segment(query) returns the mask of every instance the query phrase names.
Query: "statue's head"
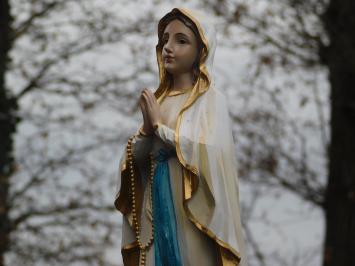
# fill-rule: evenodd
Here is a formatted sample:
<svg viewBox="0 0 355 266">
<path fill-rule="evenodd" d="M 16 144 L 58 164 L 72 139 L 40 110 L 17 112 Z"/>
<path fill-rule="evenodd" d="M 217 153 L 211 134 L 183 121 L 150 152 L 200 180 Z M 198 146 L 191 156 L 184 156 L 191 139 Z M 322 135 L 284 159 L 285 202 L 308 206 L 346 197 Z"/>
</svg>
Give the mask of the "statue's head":
<svg viewBox="0 0 355 266">
<path fill-rule="evenodd" d="M 194 86 L 192 90 L 191 97 L 195 99 L 210 87 L 212 80 L 211 74 L 215 49 L 217 44 L 216 39 L 216 32 L 213 22 L 210 17 L 198 11 L 181 8 L 174 8 L 159 20 L 158 27 L 158 43 L 156 46 L 156 52 L 159 71 L 159 76 L 160 82 L 159 86 L 155 92 L 155 96 L 161 100 L 165 94 L 173 84 L 173 78 L 175 74 L 191 72 Z M 174 58 L 168 60 L 169 56 Z"/>
<path fill-rule="evenodd" d="M 159 37 L 158 45 L 160 49 L 164 67 L 169 76 L 172 75 L 190 72 L 195 83 L 199 73 L 199 65 L 203 43 L 199 34 L 196 26 L 191 19 L 179 12 L 175 13 L 172 13 L 164 19 L 161 30 L 162 33 Z"/>
</svg>

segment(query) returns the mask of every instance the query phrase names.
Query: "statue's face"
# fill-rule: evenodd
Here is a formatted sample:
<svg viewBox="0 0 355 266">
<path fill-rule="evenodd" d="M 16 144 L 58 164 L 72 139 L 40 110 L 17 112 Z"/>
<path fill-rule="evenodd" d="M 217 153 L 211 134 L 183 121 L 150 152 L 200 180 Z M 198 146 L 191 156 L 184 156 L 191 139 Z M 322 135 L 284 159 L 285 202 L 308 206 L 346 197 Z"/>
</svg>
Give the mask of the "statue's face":
<svg viewBox="0 0 355 266">
<path fill-rule="evenodd" d="M 197 40 L 192 30 L 188 27 L 184 25 L 184 23 L 177 19 L 170 22 L 166 27 L 163 34 L 162 38 L 163 44 L 162 55 L 166 71 L 172 74 L 179 74 L 189 72 L 191 72 L 193 64 L 197 55 Z"/>
</svg>

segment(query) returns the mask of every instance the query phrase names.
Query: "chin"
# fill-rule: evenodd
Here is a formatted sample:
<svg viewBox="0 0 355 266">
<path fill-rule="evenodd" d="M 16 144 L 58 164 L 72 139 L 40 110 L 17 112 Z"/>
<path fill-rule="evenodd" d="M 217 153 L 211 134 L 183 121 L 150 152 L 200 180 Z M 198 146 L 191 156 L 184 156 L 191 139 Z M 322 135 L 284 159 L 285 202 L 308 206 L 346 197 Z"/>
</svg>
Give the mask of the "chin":
<svg viewBox="0 0 355 266">
<path fill-rule="evenodd" d="M 171 67 L 169 67 L 165 66 L 165 70 L 169 73 L 173 75 L 173 74 L 177 73 L 176 72 L 175 68 Z"/>
</svg>

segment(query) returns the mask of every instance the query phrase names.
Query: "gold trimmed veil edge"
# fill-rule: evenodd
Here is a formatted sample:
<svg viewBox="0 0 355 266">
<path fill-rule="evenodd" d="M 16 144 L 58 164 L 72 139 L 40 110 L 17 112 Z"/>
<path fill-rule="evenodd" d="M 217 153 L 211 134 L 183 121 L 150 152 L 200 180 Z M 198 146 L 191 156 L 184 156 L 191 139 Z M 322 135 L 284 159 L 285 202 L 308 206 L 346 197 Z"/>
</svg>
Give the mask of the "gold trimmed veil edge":
<svg viewBox="0 0 355 266">
<path fill-rule="evenodd" d="M 194 192 L 196 192 L 198 184 L 198 177 L 192 172 L 185 167 L 183 167 L 183 196 L 184 194 L 183 205 L 184 209 L 189 220 L 204 234 L 214 241 L 217 253 L 217 260 L 218 266 L 236 266 L 240 264 L 241 258 L 240 252 L 237 251 L 227 243 L 217 237 L 215 233 L 207 227 L 202 224 L 194 217 L 189 209 L 187 204 L 189 200 L 193 197 Z"/>
</svg>

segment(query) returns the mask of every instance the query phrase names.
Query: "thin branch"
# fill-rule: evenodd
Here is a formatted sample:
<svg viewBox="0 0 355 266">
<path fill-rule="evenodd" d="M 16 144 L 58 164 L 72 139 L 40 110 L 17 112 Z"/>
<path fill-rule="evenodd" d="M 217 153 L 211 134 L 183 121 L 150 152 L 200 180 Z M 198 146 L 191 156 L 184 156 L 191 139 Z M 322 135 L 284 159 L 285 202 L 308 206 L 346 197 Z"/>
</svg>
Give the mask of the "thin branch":
<svg viewBox="0 0 355 266">
<path fill-rule="evenodd" d="M 28 31 L 33 25 L 35 21 L 36 20 L 40 18 L 45 17 L 60 4 L 63 4 L 69 1 L 54 1 L 56 2 L 46 3 L 43 7 L 41 11 L 35 12 L 26 20 L 21 23 L 18 27 L 13 30 L 13 35 L 11 39 L 13 41 L 14 41 L 20 37 L 28 32 Z"/>
</svg>

